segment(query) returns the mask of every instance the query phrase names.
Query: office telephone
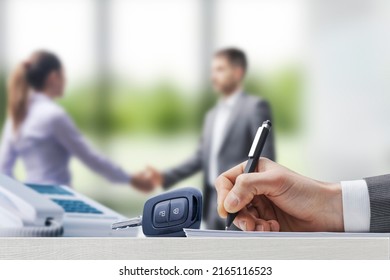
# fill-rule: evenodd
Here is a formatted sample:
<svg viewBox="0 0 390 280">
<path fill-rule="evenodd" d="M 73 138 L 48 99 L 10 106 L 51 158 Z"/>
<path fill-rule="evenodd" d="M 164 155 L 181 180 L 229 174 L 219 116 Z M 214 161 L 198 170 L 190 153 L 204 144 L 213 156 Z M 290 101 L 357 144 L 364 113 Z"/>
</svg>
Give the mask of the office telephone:
<svg viewBox="0 0 390 280">
<path fill-rule="evenodd" d="M 103 205 L 79 193 L 73 189 L 66 186 L 60 185 L 23 184 L 8 177 L 0 174 L 0 237 L 8 236 L 13 237 L 23 236 L 36 237 L 40 236 L 47 237 L 55 236 L 74 237 L 133 237 L 138 235 L 138 230 L 134 229 L 130 231 L 112 231 L 111 227 L 112 223 L 119 222 L 128 218 Z"/>
<path fill-rule="evenodd" d="M 0 174 L 0 236 L 5 237 L 34 236 L 60 236 L 63 232 L 62 222 L 64 211 L 60 206 L 19 182 Z"/>
</svg>

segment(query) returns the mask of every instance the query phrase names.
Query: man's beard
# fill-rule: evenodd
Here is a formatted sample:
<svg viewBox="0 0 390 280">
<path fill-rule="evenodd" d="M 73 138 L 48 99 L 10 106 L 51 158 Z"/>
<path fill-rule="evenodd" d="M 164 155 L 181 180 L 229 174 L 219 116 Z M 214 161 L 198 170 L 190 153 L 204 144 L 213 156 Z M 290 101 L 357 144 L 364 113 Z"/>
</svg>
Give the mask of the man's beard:
<svg viewBox="0 0 390 280">
<path fill-rule="evenodd" d="M 222 86 L 221 89 L 222 93 L 226 94 L 230 94 L 234 92 L 235 91 L 237 87 L 237 83 L 229 83 L 229 84 Z"/>
</svg>

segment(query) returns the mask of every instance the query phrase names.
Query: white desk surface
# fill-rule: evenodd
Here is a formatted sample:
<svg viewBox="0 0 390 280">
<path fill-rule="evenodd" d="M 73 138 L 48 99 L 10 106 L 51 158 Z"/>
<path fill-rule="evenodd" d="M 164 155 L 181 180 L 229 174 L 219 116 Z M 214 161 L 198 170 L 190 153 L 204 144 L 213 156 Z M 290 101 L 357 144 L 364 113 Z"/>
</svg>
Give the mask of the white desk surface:
<svg viewBox="0 0 390 280">
<path fill-rule="evenodd" d="M 0 238 L 0 259 L 17 260 L 65 260 L 69 259 L 82 260 L 133 260 L 174 259 L 227 259 L 246 259 L 250 260 L 261 259 L 285 260 L 292 259 L 321 259 L 326 260 L 357 259 L 366 260 L 370 259 L 383 260 L 390 260 L 390 237 L 371 237 L 369 238 Z"/>
</svg>

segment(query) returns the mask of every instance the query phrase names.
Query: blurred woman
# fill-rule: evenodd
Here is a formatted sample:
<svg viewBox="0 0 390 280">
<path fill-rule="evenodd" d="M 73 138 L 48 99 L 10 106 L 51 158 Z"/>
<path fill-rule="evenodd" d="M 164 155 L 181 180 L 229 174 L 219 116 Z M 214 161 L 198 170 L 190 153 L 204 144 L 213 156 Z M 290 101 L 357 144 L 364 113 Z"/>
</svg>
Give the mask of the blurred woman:
<svg viewBox="0 0 390 280">
<path fill-rule="evenodd" d="M 14 165 L 18 157 L 24 162 L 27 176 L 26 181 L 30 183 L 55 184 L 71 185 L 71 175 L 69 169 L 69 163 L 72 155 L 78 158 L 86 165 L 97 173 L 111 181 L 117 183 L 129 184 L 132 180 L 127 172 L 104 157 L 89 146 L 69 116 L 54 100 L 63 96 L 65 84 L 64 71 L 60 60 L 55 54 L 45 51 L 37 51 L 25 62 L 19 65 L 10 77 L 8 85 L 8 102 L 7 106 L 8 118 L 5 124 L 0 149 L 0 172 L 12 177 Z"/>
</svg>

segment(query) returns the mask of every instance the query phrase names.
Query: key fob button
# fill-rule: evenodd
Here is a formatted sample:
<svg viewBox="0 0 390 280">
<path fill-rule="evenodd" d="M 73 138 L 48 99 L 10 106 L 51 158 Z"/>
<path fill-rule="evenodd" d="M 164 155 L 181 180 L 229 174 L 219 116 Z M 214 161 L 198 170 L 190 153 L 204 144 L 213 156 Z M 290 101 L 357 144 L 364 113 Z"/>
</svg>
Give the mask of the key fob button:
<svg viewBox="0 0 390 280">
<path fill-rule="evenodd" d="M 169 222 L 170 225 L 176 225 L 182 223 L 186 220 L 188 213 L 188 200 L 185 198 L 177 198 L 171 200 L 171 205 L 170 209 Z"/>
<path fill-rule="evenodd" d="M 170 201 L 168 199 L 167 201 L 159 202 L 154 208 L 154 215 L 153 213 L 154 221 L 153 220 L 155 227 L 161 227 L 168 226 L 168 222 Z"/>
</svg>

